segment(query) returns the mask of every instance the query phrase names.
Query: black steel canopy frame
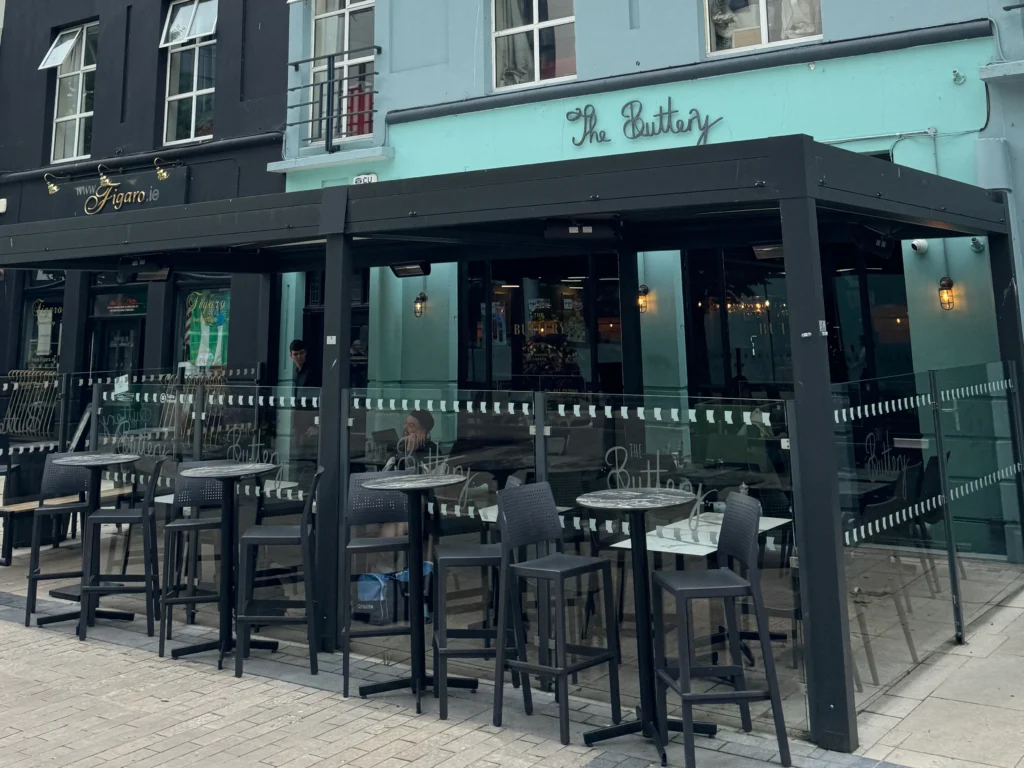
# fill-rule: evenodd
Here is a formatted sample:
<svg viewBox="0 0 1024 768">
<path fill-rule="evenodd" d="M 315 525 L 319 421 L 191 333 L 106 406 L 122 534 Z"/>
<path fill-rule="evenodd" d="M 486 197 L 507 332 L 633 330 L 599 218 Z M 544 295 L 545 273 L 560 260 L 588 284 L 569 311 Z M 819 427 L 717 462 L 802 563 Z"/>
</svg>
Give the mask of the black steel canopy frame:
<svg viewBox="0 0 1024 768">
<path fill-rule="evenodd" d="M 528 251 L 555 254 L 596 247 L 628 254 L 667 242 L 692 244 L 740 238 L 749 243 L 782 245 L 788 285 L 795 402 L 791 428 L 796 531 L 802 570 L 811 577 L 801 579 L 811 737 L 820 746 L 849 753 L 858 747 L 850 655 L 836 458 L 829 445 L 833 416 L 819 244 L 862 226 L 890 238 L 988 236 L 1002 359 L 1020 363 L 1024 357 L 1006 202 L 980 188 L 817 143 L 807 136 L 788 136 L 735 143 L 607 156 L 354 186 L 0 227 L 0 267 L 95 269 L 131 257 L 148 256 L 176 265 L 201 263 L 205 270 L 230 272 L 293 271 L 308 255 L 294 244 L 309 243 L 319 264 L 326 249 L 326 296 L 351 297 L 357 269 L 403 263 L 467 261 L 485 249 L 498 258 Z M 338 551 L 348 472 L 348 403 L 342 392 L 348 385 L 351 306 L 344 300 L 326 302 L 323 394 L 321 401 L 321 463 L 329 469 L 322 483 L 317 557 L 327 651 L 336 643 L 339 611 Z M 551 221 L 602 222 L 614 235 L 614 241 L 551 242 L 544 230 Z"/>
<path fill-rule="evenodd" d="M 618 155 L 325 189 L 321 232 L 327 241 L 327 294 L 349 296 L 355 269 L 400 263 L 465 261 L 485 250 L 493 256 L 595 247 L 595 242 L 553 243 L 543 232 L 550 221 L 607 222 L 616 234 L 616 248 L 626 253 L 663 246 L 669 236 L 678 244 L 746 237 L 747 242 L 782 245 L 788 285 L 795 392 L 791 428 L 796 530 L 802 569 L 801 598 L 805 618 L 807 683 L 812 741 L 831 750 L 853 752 L 858 745 L 839 505 L 838 468 L 834 451 L 821 449 L 832 440 L 833 413 L 819 241 L 847 237 L 854 226 L 894 238 L 989 236 L 996 294 L 1001 352 L 1005 360 L 1022 361 L 1022 338 L 1015 286 L 1006 202 L 980 188 L 817 143 L 807 136 L 790 136 L 726 144 Z M 338 468 L 333 496 L 344 504 L 349 403 L 339 400 L 349 362 L 350 310 L 339 301 L 326 310 L 325 385 L 322 402 L 323 444 Z"/>
</svg>

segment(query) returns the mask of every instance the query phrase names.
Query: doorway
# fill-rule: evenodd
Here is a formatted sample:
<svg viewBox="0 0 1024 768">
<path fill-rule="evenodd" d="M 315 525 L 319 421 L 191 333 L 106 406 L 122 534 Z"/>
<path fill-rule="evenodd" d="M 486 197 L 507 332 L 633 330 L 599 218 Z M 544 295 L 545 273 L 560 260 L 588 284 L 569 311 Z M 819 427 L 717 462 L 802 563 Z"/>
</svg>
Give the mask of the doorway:
<svg viewBox="0 0 1024 768">
<path fill-rule="evenodd" d="M 500 390 L 623 393 L 623 333 L 620 294 L 619 255 L 612 253 L 537 258 L 510 259 L 470 262 L 461 268 L 460 315 L 460 387 Z"/>
<path fill-rule="evenodd" d="M 93 332 L 91 337 L 90 368 L 93 372 L 109 372 L 114 376 L 124 376 L 140 370 L 140 363 L 145 322 L 143 318 L 98 318 L 93 320 Z"/>
</svg>

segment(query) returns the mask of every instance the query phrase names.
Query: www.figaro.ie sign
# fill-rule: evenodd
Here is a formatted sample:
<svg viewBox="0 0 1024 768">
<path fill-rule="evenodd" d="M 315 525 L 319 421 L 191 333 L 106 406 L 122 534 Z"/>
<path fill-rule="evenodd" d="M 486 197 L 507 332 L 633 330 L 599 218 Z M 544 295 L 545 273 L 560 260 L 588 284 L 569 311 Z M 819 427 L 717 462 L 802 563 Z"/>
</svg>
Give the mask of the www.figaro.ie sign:
<svg viewBox="0 0 1024 768">
<path fill-rule="evenodd" d="M 123 174 L 105 170 L 103 178 L 93 177 L 67 181 L 57 180 L 58 190 L 51 198 L 54 218 L 108 215 L 126 211 L 185 204 L 187 191 L 188 169 L 182 166 L 161 169 L 160 173 L 154 170 Z"/>
</svg>

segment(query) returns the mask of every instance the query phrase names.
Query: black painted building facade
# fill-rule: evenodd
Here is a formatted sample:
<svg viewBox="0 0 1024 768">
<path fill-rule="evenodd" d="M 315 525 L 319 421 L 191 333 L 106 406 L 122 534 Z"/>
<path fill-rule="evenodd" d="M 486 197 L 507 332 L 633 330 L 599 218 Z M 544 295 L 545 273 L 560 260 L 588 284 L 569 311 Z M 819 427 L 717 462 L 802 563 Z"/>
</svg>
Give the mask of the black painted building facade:
<svg viewBox="0 0 1024 768">
<path fill-rule="evenodd" d="M 85 216 L 119 217 L 131 210 L 241 198 L 284 192 L 284 176 L 267 172 L 267 163 L 280 159 L 287 83 L 287 6 L 279 0 L 52 0 L 8 4 L 0 59 L 0 175 L 0 226 Z M 220 274 L 198 257 L 187 264 L 153 255 L 145 260 L 123 259 L 105 272 L 6 270 L 0 283 L 0 309 L 7 332 L 0 339 L 0 364 L 7 370 L 114 371 L 168 369 L 182 363 L 247 367 L 266 362 L 275 341 L 273 274 Z"/>
</svg>

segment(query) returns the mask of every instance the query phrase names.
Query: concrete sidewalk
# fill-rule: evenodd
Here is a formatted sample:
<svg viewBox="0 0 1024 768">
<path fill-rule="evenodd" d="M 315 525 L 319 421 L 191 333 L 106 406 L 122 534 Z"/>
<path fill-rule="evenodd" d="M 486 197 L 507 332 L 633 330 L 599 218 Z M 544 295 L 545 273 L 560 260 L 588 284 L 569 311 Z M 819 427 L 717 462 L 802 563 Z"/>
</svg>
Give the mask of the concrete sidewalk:
<svg viewBox="0 0 1024 768">
<path fill-rule="evenodd" d="M 356 766 L 370 768 L 457 768 L 461 766 L 639 768 L 654 765 L 655 753 L 641 738 L 625 738 L 610 743 L 607 749 L 586 749 L 580 735 L 601 706 L 574 700 L 573 744 L 563 747 L 557 740 L 557 715 L 550 695 L 537 693 L 537 714 L 528 718 L 522 713 L 519 697 L 509 689 L 503 729 L 491 726 L 491 689 L 482 684 L 480 693 L 454 692 L 449 721 L 438 721 L 433 698 L 427 698 L 425 714 L 416 717 L 409 696 L 370 699 L 344 698 L 333 689 L 341 678 L 331 667 L 337 657 L 322 655 L 325 670 L 315 678 L 303 670 L 303 649 L 285 646 L 276 660 L 254 659 L 241 680 L 207 662 L 161 660 L 147 645 L 152 640 L 136 632 L 105 626 L 97 626 L 86 643 L 78 642 L 70 625 L 44 629 L 21 627 L 20 596 L 0 595 L 0 761 L 5 768 L 48 766 L 162 768 L 200 764 L 206 766 Z M 773 739 L 725 730 L 715 740 L 699 739 L 698 764 L 703 768 L 753 768 L 778 761 Z M 806 743 L 793 742 L 794 763 L 804 768 L 868 767 L 893 765 L 878 760 L 826 752 Z M 670 744 L 669 759 L 671 765 L 682 765 L 682 746 Z M 198 635 L 210 630 L 187 627 Z"/>
</svg>

